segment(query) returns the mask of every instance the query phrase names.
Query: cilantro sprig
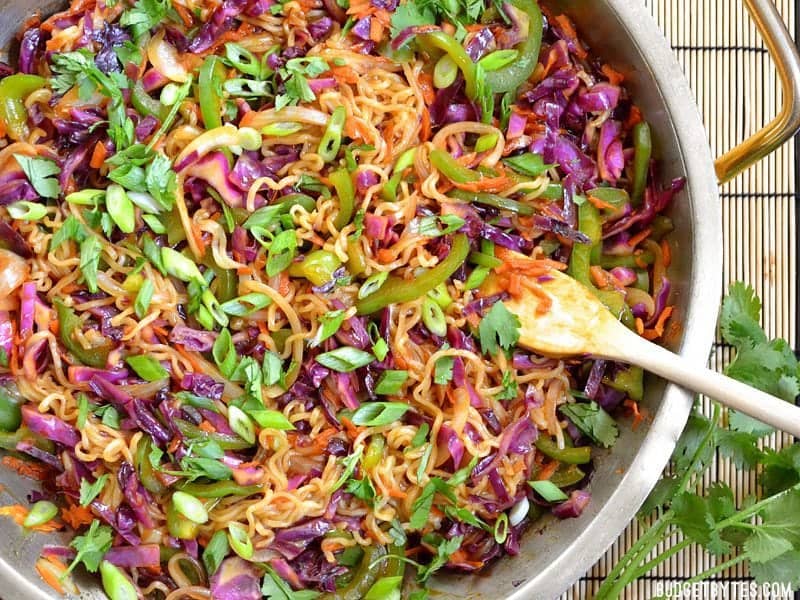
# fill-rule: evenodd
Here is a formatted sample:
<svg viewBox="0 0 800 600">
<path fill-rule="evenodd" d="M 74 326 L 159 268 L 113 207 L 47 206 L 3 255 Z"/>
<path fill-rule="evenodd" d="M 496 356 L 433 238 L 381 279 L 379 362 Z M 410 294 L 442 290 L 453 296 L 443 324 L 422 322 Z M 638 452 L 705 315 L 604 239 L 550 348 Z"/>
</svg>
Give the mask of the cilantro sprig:
<svg viewBox="0 0 800 600">
<path fill-rule="evenodd" d="M 717 559 L 712 567 L 694 577 L 694 582 L 707 579 L 736 564 L 745 563 L 757 583 L 789 583 L 795 590 L 800 587 L 800 490 L 800 447 L 792 444 L 779 451 L 761 447 L 762 438 L 773 432 L 771 428 L 745 415 L 729 410 L 725 416 L 718 404 L 710 418 L 695 411 L 673 453 L 671 474 L 662 478 L 640 511 L 641 516 L 655 516 L 651 525 L 609 573 L 594 598 L 600 600 L 619 597 L 626 586 L 656 567 L 683 547 L 698 546 Z M 768 338 L 759 324 L 761 304 L 751 287 L 735 282 L 723 302 L 720 324 L 723 339 L 735 348 L 736 356 L 726 369 L 727 375 L 792 402 L 800 389 L 800 371 L 796 357 L 785 340 Z M 718 482 L 699 493 L 703 478 L 717 452 L 732 459 L 738 468 L 759 468 L 761 494 L 744 499 L 738 506 L 733 492 L 727 484 Z M 675 544 L 665 543 L 679 533 L 683 539 Z M 653 551 L 662 544 L 664 551 L 654 556 Z"/>
</svg>

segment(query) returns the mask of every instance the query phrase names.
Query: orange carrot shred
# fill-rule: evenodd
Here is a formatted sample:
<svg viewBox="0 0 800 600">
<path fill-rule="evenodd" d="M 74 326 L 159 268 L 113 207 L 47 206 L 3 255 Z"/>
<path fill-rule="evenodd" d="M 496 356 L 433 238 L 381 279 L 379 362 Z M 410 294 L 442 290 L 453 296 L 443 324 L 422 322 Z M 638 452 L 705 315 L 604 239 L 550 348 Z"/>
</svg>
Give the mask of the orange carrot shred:
<svg viewBox="0 0 800 600">
<path fill-rule="evenodd" d="M 99 169 L 103 164 L 107 156 L 107 150 L 105 145 L 99 140 L 95 145 L 93 151 L 90 161 L 90 167 L 95 169 Z"/>
</svg>

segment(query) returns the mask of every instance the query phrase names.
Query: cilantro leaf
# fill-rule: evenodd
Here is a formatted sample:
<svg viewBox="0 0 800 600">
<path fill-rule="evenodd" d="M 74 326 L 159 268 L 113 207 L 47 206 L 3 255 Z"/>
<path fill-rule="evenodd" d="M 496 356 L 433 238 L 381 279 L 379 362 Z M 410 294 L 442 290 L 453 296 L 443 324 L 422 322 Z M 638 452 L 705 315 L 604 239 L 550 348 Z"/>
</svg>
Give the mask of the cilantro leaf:
<svg viewBox="0 0 800 600">
<path fill-rule="evenodd" d="M 80 494 L 79 501 L 81 506 L 87 506 L 98 496 L 104 487 L 109 477 L 108 473 L 101 476 L 95 482 L 90 484 L 86 479 L 81 478 L 80 489 Z"/>
<path fill-rule="evenodd" d="M 498 350 L 498 345 L 505 350 L 509 350 L 517 343 L 519 336 L 520 321 L 518 317 L 510 312 L 502 302 L 496 302 L 479 323 L 479 335 L 482 352 L 492 355 L 496 354 Z"/>
<path fill-rule="evenodd" d="M 61 190 L 58 180 L 51 176 L 61 174 L 61 169 L 53 160 L 39 157 L 31 157 L 19 154 L 13 154 L 14 157 L 36 192 L 42 197 L 53 199 L 58 198 Z"/>
<path fill-rule="evenodd" d="M 766 337 L 759 323 L 761 308 L 761 303 L 753 288 L 740 282 L 735 282 L 729 287 L 728 295 L 723 302 L 720 319 L 720 328 L 723 336 L 726 341 L 738 347 L 748 344 L 755 345 L 766 341 Z"/>
<path fill-rule="evenodd" d="M 287 106 L 295 105 L 301 102 L 312 102 L 316 97 L 308 82 L 307 78 L 314 78 L 331 69 L 328 63 L 320 57 L 301 57 L 287 60 L 285 67 L 281 69 L 279 73 L 284 83 L 284 92 L 275 98 L 275 109 L 279 110 Z"/>
<path fill-rule="evenodd" d="M 51 239 L 50 246 L 50 251 L 55 250 L 66 241 L 73 240 L 80 243 L 87 235 L 86 229 L 83 225 L 74 215 L 69 215 L 61 225 L 54 233 Z"/>
<path fill-rule="evenodd" d="M 167 0 L 137 0 L 132 8 L 124 12 L 120 18 L 120 25 L 129 29 L 136 40 L 161 23 L 167 15 L 169 4 Z"/>
<path fill-rule="evenodd" d="M 100 525 L 99 521 L 94 519 L 86 533 L 73 539 L 70 546 L 76 549 L 77 553 L 71 564 L 70 564 L 65 573 L 70 573 L 78 564 L 83 563 L 87 570 L 92 573 L 96 572 L 103 557 L 111 546 L 113 539 L 113 531 L 110 526 Z"/>
<path fill-rule="evenodd" d="M 614 445 L 619 434 L 617 424 L 611 416 L 595 402 L 589 403 L 579 403 L 567 404 L 560 407 L 561 412 L 575 424 L 577 428 L 590 437 L 597 443 L 607 448 Z"/>
<path fill-rule="evenodd" d="M 414 27 L 424 25 L 433 25 L 436 21 L 436 16 L 433 11 L 426 7 L 421 9 L 416 2 L 410 1 L 406 1 L 398 6 L 391 18 L 391 33 L 392 37 L 396 37 L 404 30 L 410 27 Z"/>
<path fill-rule="evenodd" d="M 437 534 L 427 534 L 422 538 L 425 543 L 435 548 L 436 554 L 430 563 L 426 566 L 418 570 L 417 579 L 420 583 L 424 583 L 437 571 L 447 563 L 451 555 L 455 553 L 461 546 L 464 536 L 460 535 L 447 540 Z"/>
</svg>

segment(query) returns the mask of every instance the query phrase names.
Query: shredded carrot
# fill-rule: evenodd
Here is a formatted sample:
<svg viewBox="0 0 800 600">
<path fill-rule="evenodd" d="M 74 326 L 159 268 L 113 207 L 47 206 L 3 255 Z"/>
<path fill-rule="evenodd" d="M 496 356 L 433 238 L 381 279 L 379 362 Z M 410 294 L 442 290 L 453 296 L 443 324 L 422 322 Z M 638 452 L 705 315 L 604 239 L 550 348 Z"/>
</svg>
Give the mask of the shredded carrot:
<svg viewBox="0 0 800 600">
<path fill-rule="evenodd" d="M 522 293 L 521 277 L 519 273 L 513 272 L 509 274 L 507 292 L 514 298 L 519 298 Z"/>
<path fill-rule="evenodd" d="M 407 493 L 400 489 L 394 486 L 391 486 L 388 491 L 388 495 L 393 498 L 401 499 L 405 499 L 407 497 Z"/>
<path fill-rule="evenodd" d="M 375 18 L 370 21 L 370 40 L 377 43 L 381 41 L 383 34 L 383 25 L 379 19 Z"/>
<path fill-rule="evenodd" d="M 330 70 L 333 76 L 339 83 L 350 84 L 354 84 L 358 83 L 359 77 L 358 73 L 350 67 L 346 66 L 332 66 Z M 244 122 L 247 115 L 242 117 L 242 122 Z"/>
<path fill-rule="evenodd" d="M 427 105 L 431 105 L 435 100 L 435 95 L 432 76 L 422 71 L 418 76 L 418 81 L 421 92 L 422 90 L 423 99 Z"/>
<path fill-rule="evenodd" d="M 156 334 L 166 339 L 167 338 L 169 337 L 169 332 L 162 327 L 154 325 L 150 326 Z"/>
<path fill-rule="evenodd" d="M 611 204 L 600 199 L 592 195 L 589 191 L 587 198 L 592 205 L 599 209 L 612 211 L 617 212 L 617 208 Z"/>
<path fill-rule="evenodd" d="M 667 306 L 660 314 L 655 325 L 652 329 L 647 329 L 643 332 L 642 336 L 649 340 L 653 340 L 663 336 L 666 322 L 669 318 L 674 310 L 674 306 Z"/>
<path fill-rule="evenodd" d="M 643 118 L 640 109 L 636 105 L 632 105 L 627 119 L 626 120 L 625 125 L 627 129 L 630 129 L 634 126 L 643 120 Z"/>
<path fill-rule="evenodd" d="M 499 192 L 507 188 L 511 183 L 510 178 L 506 175 L 499 175 L 501 176 L 483 178 L 477 181 L 464 183 L 453 182 L 454 186 L 460 189 L 473 192 Z"/>
<path fill-rule="evenodd" d="M 24 521 L 30 511 L 22 505 L 16 504 L 14 505 L 0 507 L 0 516 L 6 516 L 12 518 L 18 525 L 23 526 Z M 63 528 L 63 524 L 51 520 L 37 526 L 30 528 L 30 530 L 45 533 L 57 531 Z"/>
<path fill-rule="evenodd" d="M 44 582 L 60 594 L 65 594 L 65 589 L 62 583 L 61 576 L 66 570 L 66 566 L 53 558 L 41 558 L 36 561 L 35 566 L 37 572 Z"/>
<path fill-rule="evenodd" d="M 638 426 L 644 418 L 644 417 L 639 408 L 638 402 L 637 402 L 629 398 L 623 402 L 623 405 L 631 410 L 634 416 L 632 425 L 632 429 L 636 430 Z"/>
<path fill-rule="evenodd" d="M 648 228 L 635 235 L 630 238 L 627 243 L 631 247 L 636 247 L 640 243 L 648 238 L 652 232 L 650 228 Z"/>
<path fill-rule="evenodd" d="M 641 336 L 644 332 L 644 325 L 643 321 L 640 317 L 636 317 L 634 323 L 635 321 L 635 326 L 637 334 Z"/>
<path fill-rule="evenodd" d="M 51 475 L 51 471 L 45 466 L 39 463 L 33 463 L 8 455 L 3 457 L 0 463 L 15 471 L 21 475 L 39 481 L 43 481 L 48 479 Z"/>
<path fill-rule="evenodd" d="M 429 110 L 425 106 L 422 111 L 421 119 L 420 138 L 420 142 L 426 142 L 430 140 L 431 136 L 431 122 Z"/>
<path fill-rule="evenodd" d="M 392 262 L 395 258 L 394 252 L 390 249 L 382 248 L 377 251 L 376 256 L 379 263 L 386 264 Z"/>
<path fill-rule="evenodd" d="M 536 314 L 540 315 L 549 311 L 552 305 L 552 298 L 547 294 L 544 291 L 540 286 L 530 281 L 525 281 L 524 284 L 526 288 L 530 290 L 532 294 L 536 296 L 539 300 L 536 309 Z"/>
<path fill-rule="evenodd" d="M 338 430 L 333 427 L 328 427 L 320 432 L 313 438 L 312 442 L 312 446 L 322 451 L 326 448 L 330 440 L 338 431 Z"/>
<path fill-rule="evenodd" d="M 611 84 L 615 85 L 619 85 L 625 80 L 625 76 L 621 73 L 607 64 L 603 64 L 601 67 L 601 71 L 607 78 Z"/>
<path fill-rule="evenodd" d="M 665 268 L 669 267 L 671 263 L 672 258 L 671 253 L 671 249 L 670 245 L 666 240 L 662 240 L 661 244 L 662 256 L 663 263 Z"/>
<path fill-rule="evenodd" d="M 594 265 L 590 267 L 590 274 L 594 282 L 598 287 L 602 288 L 607 287 L 610 283 L 608 275 L 603 268 L 598 266 Z"/>
<path fill-rule="evenodd" d="M 358 437 L 365 428 L 364 427 L 356 426 L 350 419 L 346 417 L 342 417 L 341 421 L 346 433 L 350 439 L 354 439 Z"/>
<path fill-rule="evenodd" d="M 63 521 L 69 525 L 72 529 L 77 530 L 82 525 L 90 524 L 93 520 L 93 516 L 88 507 L 82 506 L 76 504 L 72 504 L 68 507 L 61 507 L 61 517 Z"/>
<path fill-rule="evenodd" d="M 90 168 L 98 169 L 102 166 L 105 161 L 107 154 L 107 150 L 105 145 L 99 140 L 95 145 L 93 151 L 90 161 Z"/>
<path fill-rule="evenodd" d="M 208 421 L 207 420 L 203 420 L 198 426 L 199 429 L 203 431 L 208 433 L 212 433 L 216 432 L 216 428 Z"/>
<path fill-rule="evenodd" d="M 543 466 L 543 467 L 536 475 L 537 480 L 549 480 L 558 468 L 560 463 L 559 461 L 554 460 Z"/>
<path fill-rule="evenodd" d="M 173 2 L 172 5 L 175 10 L 183 23 L 187 28 L 191 27 L 193 23 L 193 18 L 191 13 L 188 9 L 177 2 Z"/>
<path fill-rule="evenodd" d="M 204 368 L 197 360 L 193 353 L 188 351 L 180 344 L 176 344 L 173 346 L 192 366 L 194 371 L 200 373 L 204 372 Z"/>
</svg>

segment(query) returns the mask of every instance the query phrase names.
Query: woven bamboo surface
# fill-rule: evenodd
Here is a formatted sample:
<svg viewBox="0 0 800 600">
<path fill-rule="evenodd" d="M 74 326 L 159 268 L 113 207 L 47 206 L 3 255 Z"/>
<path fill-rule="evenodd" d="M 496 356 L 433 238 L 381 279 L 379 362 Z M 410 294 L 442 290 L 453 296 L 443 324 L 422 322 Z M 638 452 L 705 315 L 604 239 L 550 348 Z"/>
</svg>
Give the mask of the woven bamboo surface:
<svg viewBox="0 0 800 600">
<path fill-rule="evenodd" d="M 765 124 L 776 114 L 781 101 L 778 79 L 768 54 L 741 0 L 631 0 L 644 2 L 667 37 L 685 73 L 702 114 L 714 156 L 719 155 Z M 798 178 L 795 143 L 791 142 L 722 188 L 724 247 L 724 282 L 742 280 L 754 286 L 763 302 L 763 322 L 768 335 L 786 338 L 798 348 L 797 307 L 798 214 L 797 209 Z M 679 583 L 713 566 L 714 562 L 701 551 L 688 549 L 677 554 L 652 573 L 627 589 L 623 597 L 627 600 L 655 598 L 672 584 Z M 643 530 L 633 521 L 618 540 L 592 569 L 564 595 L 562 600 L 580 600 L 591 597 L 605 574 Z M 717 457 L 705 482 L 724 481 L 732 487 L 740 498 L 755 491 L 755 474 L 739 472 L 728 460 Z M 774 0 L 793 34 L 798 3 L 793 0 Z M 717 342 L 710 360 L 712 367 L 721 369 L 729 357 L 729 349 Z M 739 565 L 722 576 L 725 581 L 745 581 L 748 575 L 745 567 Z M 775 448 L 790 442 L 790 438 L 778 435 L 767 441 Z"/>
</svg>

